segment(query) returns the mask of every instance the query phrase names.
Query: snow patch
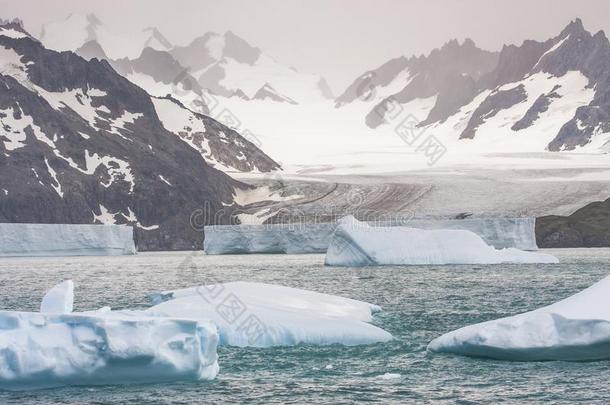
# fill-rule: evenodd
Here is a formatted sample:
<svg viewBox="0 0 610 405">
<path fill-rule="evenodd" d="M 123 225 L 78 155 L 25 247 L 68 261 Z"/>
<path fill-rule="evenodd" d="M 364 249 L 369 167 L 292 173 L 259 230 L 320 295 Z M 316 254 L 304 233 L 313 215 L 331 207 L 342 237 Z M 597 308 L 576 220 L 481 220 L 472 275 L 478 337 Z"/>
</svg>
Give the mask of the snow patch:
<svg viewBox="0 0 610 405">
<path fill-rule="evenodd" d="M 54 180 L 55 184 L 50 184 L 53 188 L 62 199 L 64 195 L 64 194 L 60 183 L 57 177 L 57 173 L 55 171 L 51 166 L 49 163 L 47 158 L 45 156 L 45 163 L 47 167 L 48 172 L 53 180 Z"/>
</svg>

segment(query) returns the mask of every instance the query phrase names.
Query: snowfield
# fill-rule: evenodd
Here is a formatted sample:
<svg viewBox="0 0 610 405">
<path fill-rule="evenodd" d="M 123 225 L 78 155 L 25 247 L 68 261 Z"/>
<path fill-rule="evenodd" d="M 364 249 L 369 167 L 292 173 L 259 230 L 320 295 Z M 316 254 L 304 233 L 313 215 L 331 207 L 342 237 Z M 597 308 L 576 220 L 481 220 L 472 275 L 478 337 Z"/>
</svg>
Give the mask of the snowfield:
<svg viewBox="0 0 610 405">
<path fill-rule="evenodd" d="M 341 219 L 331 239 L 324 263 L 331 266 L 415 265 L 468 264 L 531 263 L 558 263 L 557 259 L 551 255 L 524 251 L 512 248 L 497 249 L 487 244 L 475 233 L 464 230 L 425 230 L 408 227 L 372 227 L 365 223 L 357 221 L 352 215 Z"/>
<path fill-rule="evenodd" d="M 561 360 L 572 361 L 585 361 L 610 359 L 610 276 L 592 286 L 570 297 L 549 306 L 521 314 L 468 326 L 448 333 L 433 340 L 428 346 L 429 351 L 506 360 L 527 361 Z"/>
</svg>

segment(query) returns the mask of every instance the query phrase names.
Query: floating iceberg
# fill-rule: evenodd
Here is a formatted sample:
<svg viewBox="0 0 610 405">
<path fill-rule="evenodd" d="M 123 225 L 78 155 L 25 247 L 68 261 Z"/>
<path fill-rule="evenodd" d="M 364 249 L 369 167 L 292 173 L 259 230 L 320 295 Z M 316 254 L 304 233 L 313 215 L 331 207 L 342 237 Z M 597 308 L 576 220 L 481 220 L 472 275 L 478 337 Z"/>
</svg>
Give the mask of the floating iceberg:
<svg viewBox="0 0 610 405">
<path fill-rule="evenodd" d="M 72 280 L 67 280 L 55 286 L 46 293 L 42 300 L 40 308 L 40 313 L 71 313 L 73 310 L 74 292 L 74 285 Z"/>
<path fill-rule="evenodd" d="M 217 225 L 205 227 L 204 251 L 209 255 L 228 254 L 261 253 L 286 253 L 291 254 L 314 253 L 325 253 L 338 223 L 328 223 L 310 224 L 305 223 L 291 224 L 235 225 Z M 509 248 L 515 248 L 525 250 L 537 250 L 535 234 L 535 218 L 471 218 L 462 220 L 448 219 L 414 219 L 406 221 L 379 221 L 369 222 L 369 226 L 380 227 L 408 226 L 414 228 L 432 230 L 442 229 L 465 230 L 473 232 L 480 236 L 486 243 L 498 249 Z"/>
<path fill-rule="evenodd" d="M 506 360 L 527 361 L 561 360 L 572 361 L 585 361 L 610 359 L 610 276 L 586 289 L 568 298 L 546 307 L 518 315 L 468 326 L 446 334 L 432 341 L 428 346 L 430 352 L 441 352 Z"/>
<path fill-rule="evenodd" d="M 350 216 L 341 219 L 333 235 L 326 255 L 325 264 L 333 266 L 409 265 L 472 264 L 525 263 L 556 263 L 557 259 L 550 255 L 523 251 L 513 248 L 497 249 L 485 243 L 482 238 L 472 232 L 463 230 L 425 230 L 407 227 L 372 227 Z"/>
<path fill-rule="evenodd" d="M 146 311 L 149 315 L 210 320 L 218 326 L 221 345 L 266 347 L 305 344 L 327 345 L 334 344 L 355 345 L 389 341 L 393 338 L 389 333 L 371 324 L 374 312 L 379 311 L 380 307 L 365 302 L 309 291 L 275 285 L 244 282 L 232 282 L 158 293 L 151 296 L 153 303 L 157 304 Z"/>
<path fill-rule="evenodd" d="M 0 223 L 0 257 L 17 256 L 72 256 L 95 255 L 126 255 L 135 254 L 136 250 L 133 237 L 133 230 L 130 226 L 108 225 L 45 224 L 30 224 Z"/>
<path fill-rule="evenodd" d="M 322 253 L 326 251 L 330 237 L 335 227 L 334 223 L 323 223 L 319 224 L 288 224 L 242 225 L 237 226 L 231 225 L 220 225 L 205 227 L 204 251 L 209 255 L 226 254 L 265 253 L 285 253 L 290 254 L 313 253 Z"/>
<path fill-rule="evenodd" d="M 0 388 L 11 390 L 33 389 L 69 385 L 79 385 L 213 379 L 218 371 L 216 348 L 218 341 L 217 327 L 208 322 L 167 318 L 158 318 L 135 313 L 106 311 L 72 313 L 45 313 L 0 311 Z M 66 309 L 71 306 L 71 286 L 64 284 L 53 289 L 41 307 L 46 310 Z"/>
</svg>

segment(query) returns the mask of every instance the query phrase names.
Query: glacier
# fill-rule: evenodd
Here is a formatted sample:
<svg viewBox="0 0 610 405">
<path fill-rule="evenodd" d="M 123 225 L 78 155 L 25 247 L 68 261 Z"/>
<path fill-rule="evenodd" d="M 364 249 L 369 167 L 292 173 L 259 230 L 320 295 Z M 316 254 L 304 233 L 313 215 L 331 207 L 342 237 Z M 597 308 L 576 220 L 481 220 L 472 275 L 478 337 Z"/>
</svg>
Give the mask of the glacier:
<svg viewBox="0 0 610 405">
<path fill-rule="evenodd" d="M 205 227 L 204 251 L 209 255 L 255 253 L 285 253 L 292 254 L 325 253 L 329 247 L 331 237 L 338 223 L 327 223 L 310 223 L 247 225 L 217 225 Z M 405 221 L 375 221 L 367 222 L 370 226 L 379 227 L 409 226 L 415 228 L 432 230 L 441 229 L 467 230 L 476 233 L 488 244 L 498 249 L 513 248 L 524 250 L 537 250 L 535 234 L 535 218 L 475 218 L 462 220 L 450 219 L 412 219 Z"/>
<path fill-rule="evenodd" d="M 425 230 L 408 227 L 372 227 L 349 216 L 341 219 L 332 237 L 325 259 L 325 264 L 331 266 L 415 265 L 472 264 L 527 263 L 558 263 L 557 259 L 551 255 L 524 251 L 513 248 L 497 249 L 489 245 L 477 234 L 464 230 Z"/>
<path fill-rule="evenodd" d="M 204 321 L 147 316 L 135 311 L 111 311 L 107 309 L 85 312 L 61 313 L 56 311 L 58 303 L 71 308 L 72 290 L 71 283 L 63 283 L 50 291 L 40 308 L 54 312 L 40 312 L 0 311 L 0 389 L 13 390 L 27 390 L 72 385 L 143 383 L 183 380 L 205 380 L 215 378 L 219 369 L 217 358 L 218 333 L 214 324 Z"/>
<path fill-rule="evenodd" d="M 371 324 L 373 320 L 373 313 L 382 310 L 378 306 L 364 302 L 326 294 L 271 284 L 244 282 L 230 282 L 213 284 L 172 291 L 159 292 L 150 296 L 154 305 L 144 313 L 156 316 L 169 316 L 174 318 L 211 320 L 219 328 L 220 345 L 264 347 L 304 344 L 322 345 L 341 344 L 348 346 L 390 341 L 391 334 Z"/>
<path fill-rule="evenodd" d="M 130 255 L 136 253 L 132 227 L 121 225 L 56 224 L 0 223 L 0 257 L 24 256 L 72 256 L 95 255 Z"/>
<path fill-rule="evenodd" d="M 549 361 L 553 360 L 574 361 L 610 360 L 610 275 L 590 287 L 572 296 L 551 305 L 532 311 L 513 316 L 471 325 L 443 335 L 429 343 L 427 351 L 515 361 Z"/>
</svg>

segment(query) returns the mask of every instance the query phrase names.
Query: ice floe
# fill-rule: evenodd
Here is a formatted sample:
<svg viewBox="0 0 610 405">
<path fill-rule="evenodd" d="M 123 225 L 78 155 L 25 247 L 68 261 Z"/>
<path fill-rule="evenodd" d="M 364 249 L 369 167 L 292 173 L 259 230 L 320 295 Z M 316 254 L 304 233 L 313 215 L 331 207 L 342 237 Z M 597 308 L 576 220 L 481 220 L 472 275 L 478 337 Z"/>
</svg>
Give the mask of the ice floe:
<svg viewBox="0 0 610 405">
<path fill-rule="evenodd" d="M 276 285 L 245 282 L 232 282 L 223 284 L 219 283 L 198 287 L 159 293 L 152 296 L 152 302 L 158 304 L 145 311 L 156 316 L 168 316 L 181 318 L 210 320 L 218 326 L 221 345 L 264 347 L 309 344 L 323 345 L 334 344 L 355 345 L 389 341 L 393 338 L 389 333 L 371 324 L 374 312 L 379 311 L 380 307 L 364 302 L 331 295 Z"/>
<path fill-rule="evenodd" d="M 524 361 L 560 360 L 573 361 L 585 361 L 610 359 L 610 276 L 592 286 L 570 297 L 551 305 L 536 310 L 513 316 L 472 325 L 450 332 L 435 339 L 427 346 L 430 352 L 441 352 L 472 356 L 507 360 Z"/>
<path fill-rule="evenodd" d="M 103 311 L 64 313 L 70 312 L 72 305 L 72 282 L 67 281 L 51 289 L 44 298 L 41 308 L 45 313 L 9 311 L 0 311 L 0 389 L 22 390 L 70 385 L 116 384 L 185 380 L 198 380 L 213 379 L 218 372 L 217 353 L 218 334 L 215 325 L 205 321 L 146 316 L 138 313 Z"/>
</svg>

